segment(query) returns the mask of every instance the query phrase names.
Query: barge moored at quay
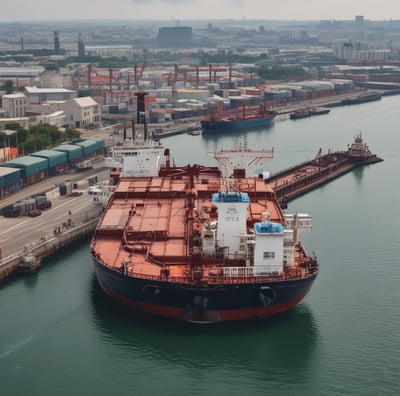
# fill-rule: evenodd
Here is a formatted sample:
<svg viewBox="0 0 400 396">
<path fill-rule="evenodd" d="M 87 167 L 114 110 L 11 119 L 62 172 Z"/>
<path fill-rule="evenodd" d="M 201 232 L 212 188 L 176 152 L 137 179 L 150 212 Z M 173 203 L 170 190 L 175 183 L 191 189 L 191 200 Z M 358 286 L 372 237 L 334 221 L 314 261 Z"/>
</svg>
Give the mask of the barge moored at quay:
<svg viewBox="0 0 400 396">
<path fill-rule="evenodd" d="M 321 148 L 313 160 L 304 162 L 296 166 L 283 170 L 271 175 L 266 181 L 273 189 L 282 208 L 286 208 L 288 201 L 308 192 L 313 189 L 334 179 L 358 167 L 378 163 L 384 160 L 371 152 L 368 145 L 365 143 L 361 133 L 354 137 L 353 143 L 348 146 L 347 150 L 332 152 L 330 151 L 326 154 L 322 154 Z"/>
</svg>

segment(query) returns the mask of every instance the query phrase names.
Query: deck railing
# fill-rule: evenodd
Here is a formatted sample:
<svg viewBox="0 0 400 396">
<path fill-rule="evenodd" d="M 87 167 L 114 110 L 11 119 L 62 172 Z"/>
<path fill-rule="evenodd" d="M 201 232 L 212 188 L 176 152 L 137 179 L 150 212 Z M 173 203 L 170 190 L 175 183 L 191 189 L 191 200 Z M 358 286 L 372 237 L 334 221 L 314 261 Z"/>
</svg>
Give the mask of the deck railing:
<svg viewBox="0 0 400 396">
<path fill-rule="evenodd" d="M 243 274 L 238 273 L 236 276 L 226 276 L 222 273 L 217 275 L 203 275 L 197 280 L 192 276 L 149 275 L 135 272 L 127 267 L 126 269 L 123 268 L 119 271 L 130 277 L 155 281 L 160 281 L 172 283 L 177 283 L 191 285 L 200 283 L 201 284 L 239 284 L 262 283 L 276 281 L 296 280 L 309 277 L 310 276 L 317 272 L 318 268 L 308 269 L 299 268 L 281 273 L 277 272 L 269 272 L 261 275 L 256 273 L 255 275 Z"/>
</svg>

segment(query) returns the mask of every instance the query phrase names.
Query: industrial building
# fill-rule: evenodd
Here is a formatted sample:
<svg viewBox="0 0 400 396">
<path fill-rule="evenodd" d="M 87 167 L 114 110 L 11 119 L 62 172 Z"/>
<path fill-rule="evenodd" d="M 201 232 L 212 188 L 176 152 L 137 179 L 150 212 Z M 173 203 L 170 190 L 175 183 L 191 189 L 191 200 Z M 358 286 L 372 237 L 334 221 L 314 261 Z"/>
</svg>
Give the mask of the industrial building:
<svg viewBox="0 0 400 396">
<path fill-rule="evenodd" d="M 16 158 L 5 162 L 0 165 L 0 196 L 1 198 L 22 188 L 40 181 L 47 177 L 63 173 L 69 169 L 80 169 L 83 164 L 90 164 L 92 160 L 99 156 L 104 156 L 105 140 L 101 138 L 92 138 L 90 139 L 76 139 L 69 143 L 58 146 L 50 150 L 42 150 L 29 155 Z"/>
<path fill-rule="evenodd" d="M 27 97 L 22 93 L 17 93 L 13 94 L 3 95 L 2 100 L 2 108 L 6 111 L 7 117 L 13 118 L 24 117 L 26 113 L 27 109 Z"/>
<path fill-rule="evenodd" d="M 181 27 L 177 26 L 175 27 L 163 27 L 159 28 L 157 39 L 157 45 L 164 47 L 179 47 L 193 44 L 192 43 L 192 27 Z"/>
</svg>

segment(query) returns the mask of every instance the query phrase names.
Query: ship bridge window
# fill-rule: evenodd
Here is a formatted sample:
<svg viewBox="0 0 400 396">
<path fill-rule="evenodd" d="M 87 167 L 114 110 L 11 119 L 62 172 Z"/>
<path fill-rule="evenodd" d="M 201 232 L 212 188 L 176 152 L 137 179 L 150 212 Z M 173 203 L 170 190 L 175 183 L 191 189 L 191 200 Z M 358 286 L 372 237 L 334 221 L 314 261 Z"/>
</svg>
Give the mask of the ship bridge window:
<svg viewBox="0 0 400 396">
<path fill-rule="evenodd" d="M 268 260 L 275 259 L 275 252 L 263 252 L 263 258 L 264 260 Z"/>
</svg>

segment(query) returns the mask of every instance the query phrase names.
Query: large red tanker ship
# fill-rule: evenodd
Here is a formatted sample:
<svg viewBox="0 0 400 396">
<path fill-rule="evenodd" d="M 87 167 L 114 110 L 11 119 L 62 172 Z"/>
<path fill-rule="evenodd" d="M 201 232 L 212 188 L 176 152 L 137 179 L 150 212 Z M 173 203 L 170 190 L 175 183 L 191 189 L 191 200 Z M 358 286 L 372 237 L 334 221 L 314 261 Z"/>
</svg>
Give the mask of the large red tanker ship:
<svg viewBox="0 0 400 396">
<path fill-rule="evenodd" d="M 155 314 L 191 322 L 203 323 L 260 318 L 286 311 L 297 304 L 306 296 L 318 274 L 319 266 L 315 257 L 308 254 L 299 239 L 300 230 L 311 231 L 311 217 L 304 214 L 283 214 L 273 190 L 264 182 L 262 168 L 273 156 L 273 150 L 249 150 L 244 141 L 238 141 L 233 150 L 219 150 L 213 153 L 219 167 L 208 167 L 197 165 L 181 167 L 160 165 L 164 162 L 158 157 L 157 175 L 131 176 L 121 176 L 106 206 L 91 242 L 90 250 L 94 261 L 97 278 L 103 290 L 114 299 L 128 306 Z M 143 157 L 143 150 L 152 150 L 149 145 L 129 149 L 129 160 Z"/>
</svg>

